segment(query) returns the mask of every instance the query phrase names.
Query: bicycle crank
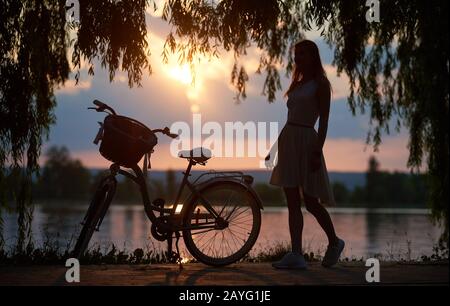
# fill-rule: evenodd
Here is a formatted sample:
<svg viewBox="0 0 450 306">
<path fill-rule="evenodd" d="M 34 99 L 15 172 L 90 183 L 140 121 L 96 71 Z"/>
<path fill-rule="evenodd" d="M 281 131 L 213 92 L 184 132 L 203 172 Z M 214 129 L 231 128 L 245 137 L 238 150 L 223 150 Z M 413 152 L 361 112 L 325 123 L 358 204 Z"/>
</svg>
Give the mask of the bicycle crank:
<svg viewBox="0 0 450 306">
<path fill-rule="evenodd" d="M 168 216 L 162 216 L 157 218 L 157 222 L 152 223 L 151 228 L 151 233 L 154 238 L 159 241 L 164 241 L 168 239 L 171 236 L 172 232 L 167 229 L 168 227 L 163 225 L 167 225 L 169 224 L 169 220 Z M 157 226 L 159 225 L 163 224 L 162 225 L 164 226 Z"/>
</svg>

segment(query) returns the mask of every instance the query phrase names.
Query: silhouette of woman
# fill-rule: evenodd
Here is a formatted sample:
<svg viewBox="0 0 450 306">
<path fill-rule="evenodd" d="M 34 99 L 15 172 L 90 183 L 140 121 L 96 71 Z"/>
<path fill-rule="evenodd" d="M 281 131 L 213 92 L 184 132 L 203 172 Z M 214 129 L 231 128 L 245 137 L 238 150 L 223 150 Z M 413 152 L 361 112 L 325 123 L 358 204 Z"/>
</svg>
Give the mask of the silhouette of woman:
<svg viewBox="0 0 450 306">
<path fill-rule="evenodd" d="M 327 132 L 330 103 L 331 86 L 322 65 L 317 45 L 309 40 L 303 40 L 295 45 L 295 68 L 293 72 L 292 81 L 286 93 L 287 98 L 288 116 L 287 121 L 278 138 L 278 158 L 270 179 L 270 184 L 283 187 L 289 209 L 289 225 L 292 247 L 292 251 L 288 253 L 279 261 L 272 264 L 275 268 L 290 268 L 305 269 L 307 265 L 302 254 L 302 240 L 303 218 L 301 210 L 301 194 L 305 204 L 306 208 L 316 219 L 327 235 L 329 244 L 322 262 L 322 266 L 329 267 L 337 263 L 345 244 L 343 240 L 337 237 L 330 216 L 322 204 L 334 205 L 335 204 L 322 151 Z M 314 125 L 320 116 L 318 132 L 314 129 Z"/>
</svg>

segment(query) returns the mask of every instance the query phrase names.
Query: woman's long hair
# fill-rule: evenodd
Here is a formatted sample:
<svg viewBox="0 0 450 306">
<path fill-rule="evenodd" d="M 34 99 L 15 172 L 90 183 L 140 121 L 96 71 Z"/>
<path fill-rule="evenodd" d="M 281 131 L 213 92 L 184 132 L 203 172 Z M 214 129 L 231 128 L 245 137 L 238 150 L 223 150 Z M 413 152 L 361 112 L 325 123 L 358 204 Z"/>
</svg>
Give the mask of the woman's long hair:
<svg viewBox="0 0 450 306">
<path fill-rule="evenodd" d="M 317 46 L 313 41 L 309 40 L 304 40 L 294 45 L 295 49 L 296 50 L 301 48 L 305 48 L 310 55 L 311 53 L 312 61 L 312 68 L 313 78 L 318 81 L 325 80 L 331 90 L 331 85 L 327 77 L 320 58 L 319 50 Z M 296 86 L 298 81 L 300 81 L 302 77 L 301 73 L 296 64 L 292 76 L 292 80 L 290 85 L 288 89 L 285 94 L 286 97 Z"/>
</svg>

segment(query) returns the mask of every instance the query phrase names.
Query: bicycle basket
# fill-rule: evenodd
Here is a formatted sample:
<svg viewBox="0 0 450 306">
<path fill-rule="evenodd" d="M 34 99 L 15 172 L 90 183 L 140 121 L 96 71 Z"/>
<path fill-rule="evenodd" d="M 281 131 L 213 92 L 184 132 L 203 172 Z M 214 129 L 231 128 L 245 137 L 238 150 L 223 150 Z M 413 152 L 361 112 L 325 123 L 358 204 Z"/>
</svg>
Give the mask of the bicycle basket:
<svg viewBox="0 0 450 306">
<path fill-rule="evenodd" d="M 130 168 L 138 163 L 145 153 L 150 152 L 157 143 L 157 137 L 151 130 L 137 120 L 123 116 L 114 115 L 110 115 L 105 118 L 103 126 L 103 135 L 99 151 L 103 157 L 122 166 Z"/>
</svg>

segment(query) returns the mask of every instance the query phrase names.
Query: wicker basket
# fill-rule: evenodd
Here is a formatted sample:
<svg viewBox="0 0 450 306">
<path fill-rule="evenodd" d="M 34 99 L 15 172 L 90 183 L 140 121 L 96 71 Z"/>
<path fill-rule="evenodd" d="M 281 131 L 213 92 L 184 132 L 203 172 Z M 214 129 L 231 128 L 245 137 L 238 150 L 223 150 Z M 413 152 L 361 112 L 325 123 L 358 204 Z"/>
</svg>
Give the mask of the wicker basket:
<svg viewBox="0 0 450 306">
<path fill-rule="evenodd" d="M 122 166 L 130 168 L 137 164 L 145 154 L 151 151 L 157 143 L 157 137 L 152 131 L 143 124 L 138 121 L 128 117 L 115 115 L 110 115 L 105 118 L 103 126 L 103 134 L 101 144 L 99 150 L 102 156 L 109 160 Z"/>
</svg>

